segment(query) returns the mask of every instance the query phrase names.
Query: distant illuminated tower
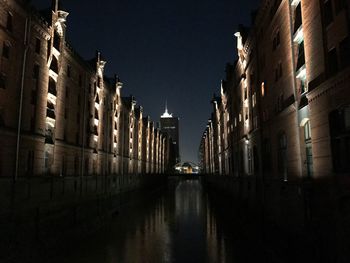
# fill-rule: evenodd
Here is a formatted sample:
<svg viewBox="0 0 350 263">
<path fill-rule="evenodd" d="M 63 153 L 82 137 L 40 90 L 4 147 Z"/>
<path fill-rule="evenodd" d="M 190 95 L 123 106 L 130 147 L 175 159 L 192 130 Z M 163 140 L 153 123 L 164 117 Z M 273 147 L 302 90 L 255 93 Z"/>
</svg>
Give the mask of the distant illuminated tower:
<svg viewBox="0 0 350 263">
<path fill-rule="evenodd" d="M 165 105 L 165 112 L 161 115 L 160 122 L 160 127 L 161 131 L 167 133 L 171 138 L 173 143 L 174 149 L 174 154 L 176 159 L 176 163 L 180 162 L 179 145 L 179 118 L 177 117 L 173 117 L 171 113 L 170 115 L 168 112 L 167 106 L 167 102 Z"/>
</svg>

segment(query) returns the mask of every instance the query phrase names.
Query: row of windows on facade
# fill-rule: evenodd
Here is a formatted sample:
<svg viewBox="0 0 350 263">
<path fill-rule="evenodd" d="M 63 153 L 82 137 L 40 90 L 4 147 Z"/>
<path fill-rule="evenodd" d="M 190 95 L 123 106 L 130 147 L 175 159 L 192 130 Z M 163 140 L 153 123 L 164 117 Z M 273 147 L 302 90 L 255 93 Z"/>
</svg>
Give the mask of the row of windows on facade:
<svg viewBox="0 0 350 263">
<path fill-rule="evenodd" d="M 332 149 L 333 163 L 334 171 L 342 173 L 350 171 L 350 164 L 348 161 L 348 157 L 350 153 L 350 106 L 331 112 L 329 116 Z M 288 158 L 287 153 L 288 143 L 286 134 L 284 132 L 280 132 L 278 138 L 277 150 L 276 151 L 278 159 L 278 165 L 277 167 L 284 180 L 288 180 L 287 173 L 287 168 Z M 271 171 L 272 167 L 272 161 L 271 142 L 269 138 L 265 138 L 263 141 L 263 167 L 264 171 Z M 310 122 L 308 119 L 303 125 L 303 132 L 304 142 L 306 146 L 306 154 L 308 154 L 309 146 L 311 142 L 311 129 Z M 251 156 L 250 149 L 248 146 L 248 172 L 252 174 Z M 240 160 L 243 162 L 243 152 L 241 152 Z M 312 170 L 308 172 L 308 176 L 312 176 Z M 243 164 L 241 164 L 241 169 L 243 168 Z"/>
<path fill-rule="evenodd" d="M 2 53 L 2 57 L 8 59 L 10 58 L 10 47 L 11 47 L 8 41 L 4 41 L 3 46 Z M 40 76 L 40 68 L 39 64 L 34 64 L 33 71 L 32 75 L 33 79 L 38 80 Z M 0 88 L 5 89 L 6 87 L 6 75 L 3 71 L 0 74 Z M 50 69 L 57 73 L 58 73 L 58 68 L 57 61 L 54 57 L 53 60 L 50 66 Z M 72 70 L 70 65 L 67 66 L 66 76 L 69 78 L 73 77 L 72 76 Z M 78 83 L 79 87 L 82 87 L 82 77 L 79 73 L 78 79 Z"/>
<path fill-rule="evenodd" d="M 337 72 L 340 64 L 342 68 L 348 65 L 350 60 L 350 53 L 349 48 L 350 44 L 348 39 L 344 39 L 339 45 L 340 53 L 339 57 L 340 59 L 339 64 L 336 55 L 335 50 L 330 50 L 329 55 L 329 71 L 331 75 Z M 346 0 L 334 0 L 334 5 L 332 0 L 324 0 L 324 17 L 325 25 L 328 26 L 333 22 L 335 16 L 337 16 L 340 12 L 346 8 Z M 295 34 L 302 24 L 301 5 L 300 1 L 295 9 L 294 16 L 294 32 Z M 305 64 L 304 51 L 304 43 L 299 43 L 298 52 L 297 70 L 301 68 Z M 272 48 L 274 52 L 280 44 L 280 30 L 276 29 L 274 34 Z M 279 5 L 278 0 L 274 5 L 274 6 L 271 10 L 271 14 L 274 14 L 278 5 Z M 262 66 L 264 67 L 265 63 L 264 55 L 263 54 L 261 61 Z M 279 75 L 276 70 L 275 78 L 276 82 L 279 79 Z M 304 86 L 304 82 L 300 90 L 305 91 Z M 332 7 L 335 6 L 335 8 Z"/>
</svg>

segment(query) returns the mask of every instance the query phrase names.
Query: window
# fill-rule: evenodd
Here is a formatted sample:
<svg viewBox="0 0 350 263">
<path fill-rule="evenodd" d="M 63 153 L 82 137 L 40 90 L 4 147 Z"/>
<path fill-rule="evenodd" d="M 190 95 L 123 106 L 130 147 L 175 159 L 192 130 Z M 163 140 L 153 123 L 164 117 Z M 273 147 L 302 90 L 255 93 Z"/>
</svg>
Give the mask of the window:
<svg viewBox="0 0 350 263">
<path fill-rule="evenodd" d="M 256 92 L 254 92 L 252 97 L 252 101 L 253 107 L 255 107 L 257 103 L 256 96 Z"/>
<path fill-rule="evenodd" d="M 280 61 L 275 69 L 275 81 L 278 81 L 282 76 L 283 75 L 282 64 Z"/>
<path fill-rule="evenodd" d="M 60 50 L 60 40 L 61 42 L 60 36 L 56 30 L 54 33 L 54 41 L 53 45 L 55 49 L 56 48 L 59 52 Z"/>
<path fill-rule="evenodd" d="M 273 5 L 272 6 L 271 10 L 270 11 L 270 19 L 274 19 L 273 18 L 279 7 L 281 3 L 281 0 L 275 0 Z"/>
<path fill-rule="evenodd" d="M 330 76 L 334 75 L 338 70 L 337 53 L 335 48 L 334 48 L 328 52 L 328 67 Z"/>
<path fill-rule="evenodd" d="M 13 17 L 11 13 L 9 11 L 7 14 L 6 29 L 11 32 L 13 31 Z"/>
<path fill-rule="evenodd" d="M 35 52 L 38 54 L 40 54 L 41 48 L 41 40 L 38 38 L 36 38 L 35 47 Z"/>
<path fill-rule="evenodd" d="M 334 111 L 330 113 L 329 117 L 329 121 L 331 140 L 331 144 L 333 164 L 333 169 L 336 173 L 340 173 L 349 175 L 350 171 L 350 164 L 349 160 L 350 152 L 350 106 L 340 109 Z"/>
<path fill-rule="evenodd" d="M 350 39 L 348 35 L 347 37 L 340 42 L 339 47 L 341 62 L 341 67 L 344 68 L 350 65 Z"/>
<path fill-rule="evenodd" d="M 324 19 L 325 25 L 326 27 L 333 22 L 333 12 L 332 1 L 330 0 L 325 0 L 324 5 Z"/>
<path fill-rule="evenodd" d="M 6 85 L 7 79 L 5 74 L 4 73 L 0 73 L 0 89 L 6 89 Z"/>
<path fill-rule="evenodd" d="M 299 29 L 302 24 L 302 19 L 301 6 L 301 2 L 299 2 L 299 3 L 295 10 L 295 14 L 294 29 L 294 33 L 296 33 L 298 29 Z"/>
<path fill-rule="evenodd" d="M 300 94 L 302 94 L 306 92 L 307 91 L 306 86 L 306 81 L 303 79 L 299 79 L 300 83 Z"/>
<path fill-rule="evenodd" d="M 311 132 L 310 121 L 307 121 L 304 126 L 304 135 L 305 141 L 307 141 L 311 140 Z"/>
<path fill-rule="evenodd" d="M 283 103 L 284 105 L 284 95 L 283 93 L 279 95 L 277 99 L 276 110 L 277 112 L 281 112 L 284 108 L 283 105 L 284 107 Z"/>
<path fill-rule="evenodd" d="M 56 86 L 56 82 L 50 77 L 49 79 L 49 83 L 48 92 L 53 95 L 56 96 L 57 94 Z"/>
<path fill-rule="evenodd" d="M 280 33 L 278 29 L 274 36 L 273 41 L 273 51 L 276 50 L 277 46 L 278 47 L 280 43 Z"/>
<path fill-rule="evenodd" d="M 303 40 L 300 44 L 299 42 L 298 49 L 298 55 L 296 71 L 298 71 L 304 64 L 305 66 L 305 61 L 304 46 L 304 42 Z"/>
<path fill-rule="evenodd" d="M 56 73 L 58 74 L 58 62 L 55 56 L 52 56 L 52 60 L 50 65 L 50 69 Z"/>
<path fill-rule="evenodd" d="M 3 57 L 9 59 L 10 53 L 10 45 L 9 43 L 5 41 L 3 44 L 3 48 L 2 55 Z"/>
</svg>

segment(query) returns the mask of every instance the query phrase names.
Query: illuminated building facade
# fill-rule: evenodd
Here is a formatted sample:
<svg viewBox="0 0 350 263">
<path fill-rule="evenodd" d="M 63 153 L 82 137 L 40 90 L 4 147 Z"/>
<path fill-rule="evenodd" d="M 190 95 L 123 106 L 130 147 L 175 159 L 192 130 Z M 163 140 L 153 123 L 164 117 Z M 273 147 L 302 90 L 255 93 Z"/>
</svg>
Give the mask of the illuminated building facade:
<svg viewBox="0 0 350 263">
<path fill-rule="evenodd" d="M 291 230 L 295 226 L 300 226 L 304 220 L 317 220 L 316 218 L 331 216 L 331 207 L 337 207 L 344 195 L 348 194 L 348 181 L 346 175 L 350 175 L 350 66 L 350 5 L 349 1 L 287 0 L 268 1 L 264 0 L 255 15 L 251 29 L 240 26 L 236 35 L 238 60 L 232 65 L 228 64 L 226 68 L 226 77 L 221 84 L 221 94 L 212 99 L 213 111 L 202 137 L 200 146 L 201 168 L 203 173 L 215 175 L 230 175 L 235 183 L 235 194 L 255 204 L 264 204 L 265 216 L 279 224 L 286 224 Z M 314 191 L 309 190 L 312 184 Z"/>
<path fill-rule="evenodd" d="M 0 6 L 0 174 L 4 176 L 55 175 L 64 176 L 150 173 L 150 158 L 147 152 L 150 148 L 150 141 L 157 141 L 158 153 L 155 161 L 158 168 L 151 171 L 160 173 L 161 161 L 167 154 L 163 148 L 165 144 L 158 142 L 168 138 L 160 132 L 155 139 L 150 137 L 156 135 L 150 132 L 149 119 L 146 123 L 146 129 L 144 133 L 142 109 L 132 97 L 121 98 L 122 83 L 118 77 L 110 78 L 105 77 L 104 72 L 106 61 L 98 51 L 92 60 L 85 60 L 65 41 L 68 13 L 60 9 L 59 1 L 53 1 L 52 8 L 44 12 L 37 12 L 25 1 L 17 0 L 0 1 Z M 167 166 L 167 162 L 161 165 Z"/>
<path fill-rule="evenodd" d="M 236 34 L 238 59 L 234 65 L 228 64 L 226 68 L 226 79 L 221 82 L 221 95 L 212 98 L 213 112 L 202 138 L 202 155 L 203 171 L 216 174 L 249 175 L 262 173 L 266 176 L 280 179 L 285 182 L 302 178 L 315 178 L 350 172 L 349 165 L 344 156 L 348 154 L 349 107 L 350 99 L 347 79 L 349 78 L 349 5 L 347 1 L 335 1 L 329 0 L 321 4 L 315 0 L 307 1 L 299 0 L 263 1 L 255 17 L 253 26 L 249 29 L 241 26 Z"/>
</svg>

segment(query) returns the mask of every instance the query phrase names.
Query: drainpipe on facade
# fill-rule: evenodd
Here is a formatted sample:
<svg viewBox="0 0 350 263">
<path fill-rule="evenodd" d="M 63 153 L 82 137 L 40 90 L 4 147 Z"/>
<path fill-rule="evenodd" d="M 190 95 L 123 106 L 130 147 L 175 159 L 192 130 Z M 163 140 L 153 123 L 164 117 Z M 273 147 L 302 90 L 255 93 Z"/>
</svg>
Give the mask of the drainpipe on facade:
<svg viewBox="0 0 350 263">
<path fill-rule="evenodd" d="M 86 112 L 86 96 L 87 94 L 85 86 L 84 88 L 84 100 L 83 117 L 83 126 L 82 143 L 82 157 L 81 166 L 80 183 L 80 193 L 82 196 L 83 183 L 83 179 L 85 171 L 85 146 L 86 124 L 85 120 Z"/>
<path fill-rule="evenodd" d="M 31 19 L 27 17 L 25 23 L 24 45 L 23 59 L 22 62 L 21 80 L 20 93 L 19 111 L 18 124 L 17 134 L 16 151 L 15 172 L 13 178 L 13 183 L 14 185 L 18 178 L 19 168 L 19 157 L 20 143 L 21 127 L 22 119 L 23 97 L 24 86 L 25 76 L 25 71 L 26 67 L 27 55 L 29 47 L 29 39 L 30 31 Z"/>
</svg>

